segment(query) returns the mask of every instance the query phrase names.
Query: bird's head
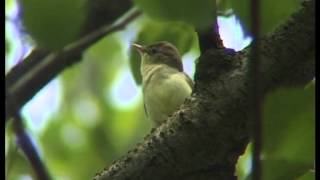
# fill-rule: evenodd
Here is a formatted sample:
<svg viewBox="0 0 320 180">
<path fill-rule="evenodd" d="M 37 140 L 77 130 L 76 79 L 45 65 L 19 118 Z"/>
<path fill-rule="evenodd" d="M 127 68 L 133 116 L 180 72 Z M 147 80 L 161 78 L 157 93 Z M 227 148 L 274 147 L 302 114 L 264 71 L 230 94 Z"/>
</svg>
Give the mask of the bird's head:
<svg viewBox="0 0 320 180">
<path fill-rule="evenodd" d="M 176 47 L 170 43 L 165 41 L 161 41 L 150 45 L 144 46 L 137 44 L 133 44 L 132 46 L 136 49 L 137 49 L 141 56 L 142 60 L 142 66 L 149 65 L 151 65 L 164 64 L 183 72 L 183 68 L 180 54 Z"/>
</svg>

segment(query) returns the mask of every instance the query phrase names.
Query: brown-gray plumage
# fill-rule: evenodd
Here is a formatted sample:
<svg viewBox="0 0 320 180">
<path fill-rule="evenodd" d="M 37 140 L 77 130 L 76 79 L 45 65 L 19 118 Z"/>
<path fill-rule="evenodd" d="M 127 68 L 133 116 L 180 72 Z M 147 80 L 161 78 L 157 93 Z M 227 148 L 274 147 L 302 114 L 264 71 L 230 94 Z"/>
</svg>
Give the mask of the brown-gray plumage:
<svg viewBox="0 0 320 180">
<path fill-rule="evenodd" d="M 162 41 L 148 46 L 145 48 L 149 51 L 147 52 L 154 57 L 156 61 L 156 63 L 160 63 L 169 65 L 169 66 L 177 68 L 179 71 L 183 72 L 183 67 L 181 59 L 179 52 L 176 48 L 176 47 L 171 44 L 167 42 Z"/>
</svg>

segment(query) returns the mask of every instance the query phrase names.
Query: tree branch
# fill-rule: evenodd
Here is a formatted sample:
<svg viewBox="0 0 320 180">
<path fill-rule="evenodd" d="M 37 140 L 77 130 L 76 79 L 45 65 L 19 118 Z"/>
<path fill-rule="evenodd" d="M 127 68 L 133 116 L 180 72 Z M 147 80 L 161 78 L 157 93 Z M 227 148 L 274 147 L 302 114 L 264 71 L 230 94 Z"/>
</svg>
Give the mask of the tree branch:
<svg viewBox="0 0 320 180">
<path fill-rule="evenodd" d="M 100 28 L 103 26 L 108 26 L 124 13 L 128 11 L 132 7 L 132 2 L 127 0 L 116 0 L 118 1 L 110 0 L 91 0 L 86 2 L 86 12 L 87 14 L 83 29 L 80 31 L 78 39 L 86 35 L 91 33 L 95 30 Z M 19 80 L 19 78 L 24 76 L 28 71 L 32 71 L 32 68 L 38 64 L 45 57 L 51 52 L 41 47 L 35 47 L 32 51 L 23 61 L 12 68 L 10 72 L 6 76 L 6 86 L 11 86 Z"/>
<path fill-rule="evenodd" d="M 252 122 L 248 118 L 251 112 L 248 111 L 248 86 L 249 80 L 247 76 L 248 64 L 247 60 L 250 55 L 251 46 L 242 52 L 236 53 L 231 49 L 209 50 L 200 57 L 197 65 L 195 79 L 195 88 L 191 98 L 187 99 L 185 103 L 166 122 L 146 136 L 143 142 L 138 144 L 135 148 L 100 173 L 96 175 L 95 179 L 110 179 L 114 180 L 133 179 L 145 180 L 176 179 L 205 179 L 235 179 L 235 166 L 239 156 L 243 153 L 250 139 L 250 134 L 252 127 Z M 293 15 L 286 23 L 275 30 L 273 34 L 262 39 L 259 44 L 261 61 L 260 67 L 261 73 L 261 90 L 265 93 L 284 85 L 294 86 L 303 85 L 312 80 L 315 74 L 313 55 L 315 51 L 315 29 L 314 25 L 315 15 L 314 0 L 303 2 L 303 8 Z"/>
<path fill-rule="evenodd" d="M 80 61 L 82 53 L 89 47 L 105 36 L 112 33 L 123 29 L 126 25 L 139 16 L 141 12 L 136 10 L 132 10 L 126 17 L 113 24 L 109 26 L 105 26 L 93 32 L 71 44 L 67 46 L 62 50 L 58 52 L 54 52 L 42 59 L 40 63 L 34 65 L 34 67 L 28 71 L 21 77 L 16 81 L 10 84 L 6 84 L 6 119 L 10 118 L 16 112 L 29 100 L 46 84 L 63 70 L 68 67 L 75 63 Z"/>
<path fill-rule="evenodd" d="M 20 114 L 15 114 L 13 120 L 13 129 L 15 133 L 17 139 L 17 143 L 27 158 L 33 169 L 38 180 L 50 180 L 51 178 L 44 163 L 42 161 L 37 151 L 30 138 L 25 131 Z"/>
<path fill-rule="evenodd" d="M 22 77 L 35 66 L 39 63 L 40 63 L 42 59 L 46 57 L 50 52 L 47 50 L 36 47 L 31 52 L 25 59 L 11 69 L 6 76 L 6 87 L 10 87 L 11 86 L 18 81 L 20 77 Z"/>
</svg>

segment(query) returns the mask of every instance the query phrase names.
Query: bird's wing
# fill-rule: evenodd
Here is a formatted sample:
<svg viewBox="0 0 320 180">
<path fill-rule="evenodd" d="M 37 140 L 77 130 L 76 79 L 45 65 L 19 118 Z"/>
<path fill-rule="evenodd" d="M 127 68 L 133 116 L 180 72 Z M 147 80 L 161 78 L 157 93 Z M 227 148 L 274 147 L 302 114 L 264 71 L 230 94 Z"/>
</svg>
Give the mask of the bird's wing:
<svg viewBox="0 0 320 180">
<path fill-rule="evenodd" d="M 191 89 L 193 89 L 194 85 L 194 83 L 192 79 L 184 72 L 183 73 L 185 78 L 188 84 L 190 85 Z"/>
<path fill-rule="evenodd" d="M 148 113 L 145 101 L 146 100 L 145 95 L 145 93 L 143 93 L 143 102 L 145 114 L 148 119 Z M 145 91 L 144 87 L 143 90 L 144 91 Z"/>
<path fill-rule="evenodd" d="M 147 118 L 148 118 L 148 114 L 145 103 L 144 101 L 144 110 Z"/>
</svg>

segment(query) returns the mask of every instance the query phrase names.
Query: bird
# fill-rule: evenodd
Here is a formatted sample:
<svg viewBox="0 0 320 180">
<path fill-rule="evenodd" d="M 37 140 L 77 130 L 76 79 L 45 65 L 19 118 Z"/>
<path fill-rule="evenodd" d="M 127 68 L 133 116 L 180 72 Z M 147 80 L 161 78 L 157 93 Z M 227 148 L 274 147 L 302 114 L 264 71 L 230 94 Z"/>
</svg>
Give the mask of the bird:
<svg viewBox="0 0 320 180">
<path fill-rule="evenodd" d="M 152 127 L 158 127 L 179 107 L 184 102 L 186 98 L 190 96 L 192 92 L 194 84 L 192 80 L 183 70 L 182 60 L 179 52 L 174 45 L 166 41 L 160 41 L 149 45 L 143 46 L 135 43 L 131 45 L 139 52 L 141 58 L 140 71 L 142 78 L 142 90 L 144 106 L 146 116 L 152 123 Z"/>
</svg>

